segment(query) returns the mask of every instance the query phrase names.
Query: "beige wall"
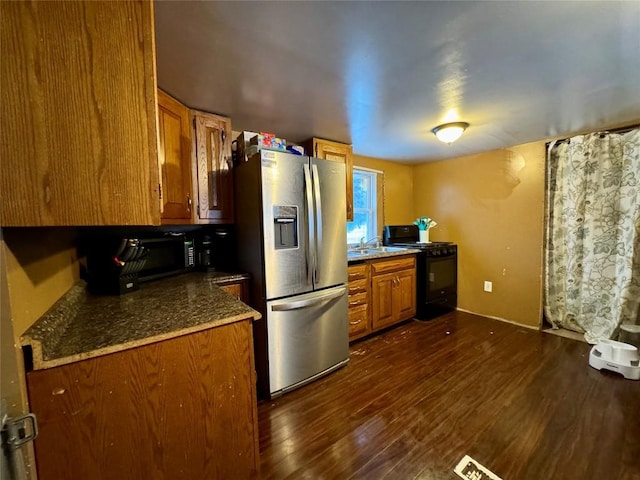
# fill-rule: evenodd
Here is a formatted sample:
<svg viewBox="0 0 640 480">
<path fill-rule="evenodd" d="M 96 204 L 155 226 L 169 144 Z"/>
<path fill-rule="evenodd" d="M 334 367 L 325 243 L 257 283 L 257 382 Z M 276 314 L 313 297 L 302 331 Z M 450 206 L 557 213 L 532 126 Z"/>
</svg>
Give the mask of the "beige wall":
<svg viewBox="0 0 640 480">
<path fill-rule="evenodd" d="M 6 264 L 6 273 L 14 334 L 17 338 L 50 308 L 79 278 L 79 268 L 75 244 L 75 233 L 74 229 L 56 228 L 26 228 L 22 229 L 4 228 L 3 232 L 4 240 L 0 247 L 4 249 Z"/>
<path fill-rule="evenodd" d="M 414 199 L 416 216 L 428 215 L 438 222 L 438 226 L 430 231 L 430 241 L 452 241 L 459 244 L 458 305 L 460 309 L 533 327 L 540 326 L 542 314 L 542 261 L 544 214 L 544 184 L 545 142 L 536 142 L 507 149 L 443 161 L 422 164 L 414 167 Z M 484 280 L 493 281 L 493 294 L 482 291 Z"/>
<path fill-rule="evenodd" d="M 384 172 L 383 196 L 384 200 L 384 211 L 383 225 L 379 226 L 380 232 L 384 224 L 394 225 L 411 223 L 415 219 L 414 212 L 413 166 L 407 165 L 361 156 L 353 155 L 353 165 L 381 171 Z"/>
</svg>

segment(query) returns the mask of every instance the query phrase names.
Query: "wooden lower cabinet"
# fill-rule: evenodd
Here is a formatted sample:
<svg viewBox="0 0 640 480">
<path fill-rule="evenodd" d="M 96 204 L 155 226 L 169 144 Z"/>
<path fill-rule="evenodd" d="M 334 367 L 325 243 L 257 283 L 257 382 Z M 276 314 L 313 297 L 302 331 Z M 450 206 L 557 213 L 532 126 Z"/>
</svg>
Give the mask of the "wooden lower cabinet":
<svg viewBox="0 0 640 480">
<path fill-rule="evenodd" d="M 416 311 L 415 300 L 416 302 L 416 278 L 415 269 L 411 270 L 406 269 L 396 272 L 374 276 L 372 280 L 372 291 L 373 305 L 372 328 L 376 330 L 410 318 L 414 316 Z"/>
<path fill-rule="evenodd" d="M 373 260 L 365 263 L 350 265 L 348 270 L 349 304 L 349 335 L 350 341 L 360 338 L 368 334 L 402 321 L 412 318 L 416 312 L 416 264 L 415 255 L 394 257 L 390 259 Z"/>
<path fill-rule="evenodd" d="M 249 287 L 249 281 L 244 279 L 242 280 L 219 284 L 218 286 L 229 293 L 233 295 L 238 299 L 246 304 L 250 304 Z"/>
<path fill-rule="evenodd" d="M 348 270 L 348 305 L 349 337 L 350 341 L 364 336 L 371 332 L 370 309 L 370 265 L 366 264 L 349 265 Z"/>
<path fill-rule="evenodd" d="M 249 478 L 257 473 L 259 460 L 255 382 L 251 320 L 247 319 L 207 330 L 58 367 L 28 372 L 27 381 L 30 405 L 38 419 L 39 434 L 34 443 L 39 480 L 84 479 L 200 479 Z"/>
</svg>

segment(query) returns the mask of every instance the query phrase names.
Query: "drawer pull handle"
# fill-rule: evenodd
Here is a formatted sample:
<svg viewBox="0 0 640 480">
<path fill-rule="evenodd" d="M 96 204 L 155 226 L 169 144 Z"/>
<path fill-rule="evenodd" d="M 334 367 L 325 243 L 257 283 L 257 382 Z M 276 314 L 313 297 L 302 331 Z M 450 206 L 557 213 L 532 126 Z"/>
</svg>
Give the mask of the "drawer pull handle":
<svg viewBox="0 0 640 480">
<path fill-rule="evenodd" d="M 353 306 L 366 305 L 364 302 L 360 301 L 356 301 L 352 302 L 348 302 L 349 304 L 349 306 Z"/>
<path fill-rule="evenodd" d="M 354 326 L 357 325 L 362 322 L 362 319 L 361 319 L 357 321 L 350 321 L 349 324 Z"/>
</svg>

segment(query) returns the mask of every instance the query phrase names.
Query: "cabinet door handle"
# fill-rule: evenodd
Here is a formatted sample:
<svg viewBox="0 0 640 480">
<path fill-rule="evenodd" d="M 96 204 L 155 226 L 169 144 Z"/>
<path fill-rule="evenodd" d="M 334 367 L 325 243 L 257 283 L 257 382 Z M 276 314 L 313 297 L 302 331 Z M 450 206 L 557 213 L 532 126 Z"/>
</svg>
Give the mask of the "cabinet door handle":
<svg viewBox="0 0 640 480">
<path fill-rule="evenodd" d="M 190 194 L 187 194 L 186 204 L 187 206 L 187 211 L 189 211 L 190 213 L 192 206 L 192 200 Z"/>
</svg>

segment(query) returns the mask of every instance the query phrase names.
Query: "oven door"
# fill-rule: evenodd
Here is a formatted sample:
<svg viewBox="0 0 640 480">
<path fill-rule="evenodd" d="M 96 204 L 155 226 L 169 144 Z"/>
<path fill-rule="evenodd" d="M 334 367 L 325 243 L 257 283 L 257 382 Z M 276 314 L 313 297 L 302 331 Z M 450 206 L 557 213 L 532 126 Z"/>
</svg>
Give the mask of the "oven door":
<svg viewBox="0 0 640 480">
<path fill-rule="evenodd" d="M 457 292 L 457 254 L 433 257 L 426 255 L 425 264 L 426 269 L 425 276 L 425 291 L 426 301 L 429 302 L 447 295 L 455 295 Z"/>
</svg>

